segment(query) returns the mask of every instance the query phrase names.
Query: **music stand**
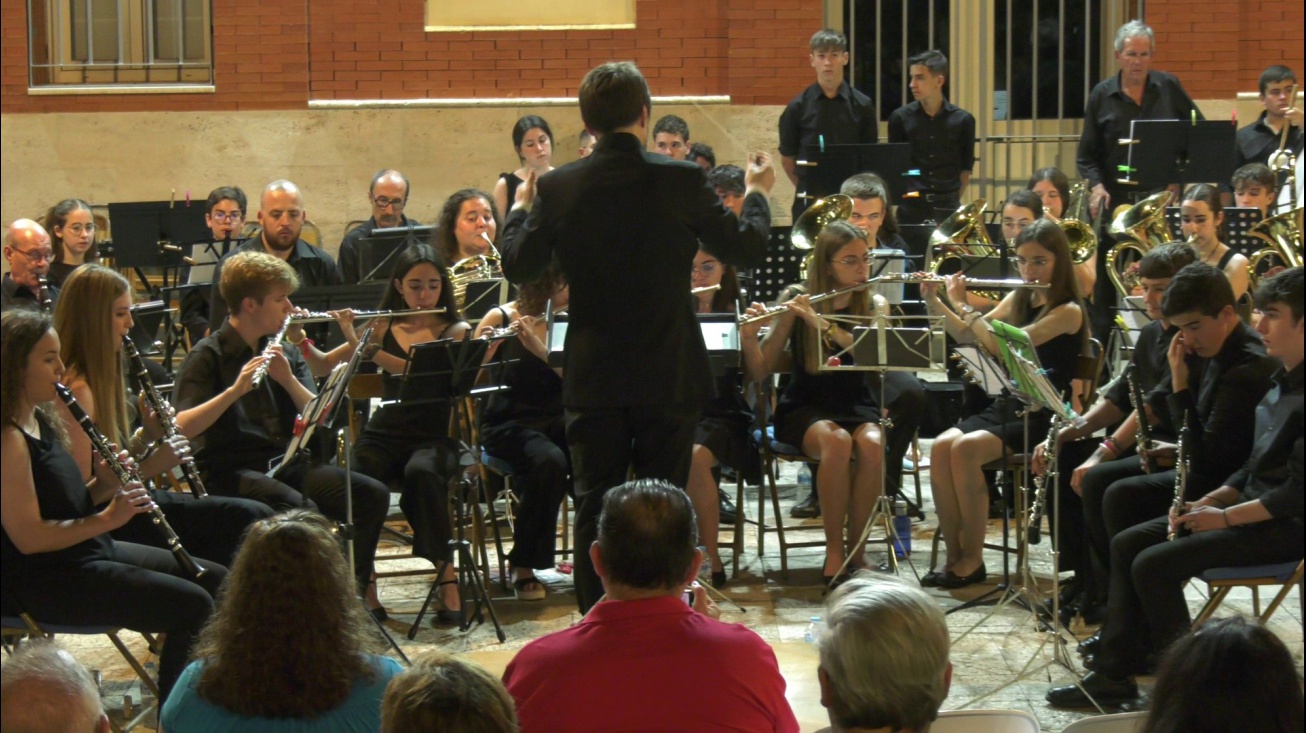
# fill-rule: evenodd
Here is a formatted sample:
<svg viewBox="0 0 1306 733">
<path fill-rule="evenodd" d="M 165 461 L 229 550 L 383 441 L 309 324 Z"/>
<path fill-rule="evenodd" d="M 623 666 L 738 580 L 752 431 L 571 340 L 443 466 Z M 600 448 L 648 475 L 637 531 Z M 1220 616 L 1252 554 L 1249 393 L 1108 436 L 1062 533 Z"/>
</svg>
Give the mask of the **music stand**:
<svg viewBox="0 0 1306 733">
<path fill-rule="evenodd" d="M 1131 122 L 1130 138 L 1119 142 L 1129 148 L 1123 177 L 1117 179 L 1118 183 L 1139 187 L 1145 190 L 1159 189 L 1174 183 L 1182 185 L 1191 182 L 1225 182 L 1230 180 L 1235 168 L 1235 127 L 1226 121 L 1188 120 L 1140 120 Z"/>
<path fill-rule="evenodd" d="M 484 622 L 483 609 L 487 610 L 500 643 L 506 639 L 480 569 L 464 532 L 464 517 L 470 512 L 475 520 L 480 510 L 465 507 L 472 483 L 467 471 L 480 465 L 479 453 L 471 449 L 473 424 L 468 402 L 472 397 L 502 389 L 498 387 L 476 388 L 475 383 L 490 342 L 484 339 L 442 340 L 412 345 L 400 387 L 399 399 L 406 404 L 453 402 L 458 424 L 468 432 L 458 438 L 461 456 L 459 473 L 450 479 L 450 492 L 454 497 L 454 516 L 455 536 L 448 541 L 457 561 L 455 568 L 460 599 L 459 631 L 467 632 L 474 622 L 478 625 Z M 439 579 L 452 561 L 443 559 L 436 563 L 436 577 L 407 635 L 410 640 L 415 638 L 423 617 L 434 600 L 441 584 Z M 463 594 L 469 590 L 470 599 Z"/>
<path fill-rule="evenodd" d="M 511 300 L 511 284 L 504 278 L 500 277 L 482 280 L 470 281 L 465 286 L 462 310 L 463 318 L 470 323 L 477 323 L 491 310 L 498 306 Z"/>
<path fill-rule="evenodd" d="M 166 267 L 169 253 L 177 252 L 184 245 L 205 240 L 211 237 L 205 218 L 205 206 L 188 202 L 180 205 L 173 201 L 155 201 L 149 202 L 111 203 L 107 206 L 113 238 L 112 242 L 115 267 L 134 269 L 153 299 L 155 295 L 144 274 L 144 268 Z"/>
<path fill-rule="evenodd" d="M 395 255 L 409 246 L 421 243 L 429 243 L 434 233 L 435 227 L 427 225 L 411 225 L 399 227 L 381 228 L 374 229 L 369 236 L 358 239 L 356 245 L 359 261 L 360 282 L 370 282 L 376 280 L 387 280 Z"/>
</svg>

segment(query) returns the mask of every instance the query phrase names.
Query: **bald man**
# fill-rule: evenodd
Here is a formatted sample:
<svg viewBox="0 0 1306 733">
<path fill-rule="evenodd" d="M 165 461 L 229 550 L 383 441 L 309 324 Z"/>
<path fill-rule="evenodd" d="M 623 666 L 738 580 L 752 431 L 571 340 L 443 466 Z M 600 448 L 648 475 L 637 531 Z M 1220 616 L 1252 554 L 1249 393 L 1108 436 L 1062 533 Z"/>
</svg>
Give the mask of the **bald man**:
<svg viewBox="0 0 1306 733">
<path fill-rule="evenodd" d="M 53 643 L 38 640 L 23 644 L 5 664 L 0 675 L 0 729 L 8 733 L 105 733 L 110 730 L 110 723 L 103 710 L 97 686 L 88 671 L 66 651 Z"/>
<path fill-rule="evenodd" d="M 302 287 L 310 288 L 339 285 L 344 282 L 333 258 L 323 250 L 304 241 L 300 237 L 307 216 L 301 191 L 295 184 L 287 180 L 277 180 L 267 185 L 261 195 L 257 217 L 260 227 L 259 233 L 222 258 L 214 269 L 211 297 L 211 327 L 215 332 L 229 313 L 228 306 L 222 298 L 219 286 L 223 263 L 238 251 L 262 251 L 286 261 L 298 274 Z"/>
<path fill-rule="evenodd" d="M 387 169 L 378 172 L 373 178 L 369 189 L 368 196 L 372 209 L 372 215 L 370 219 L 347 233 L 342 241 L 339 252 L 339 264 L 344 283 L 359 283 L 368 273 L 360 271 L 358 241 L 371 236 L 375 229 L 414 226 L 420 226 L 419 222 L 407 218 L 403 213 L 409 196 L 409 181 L 400 171 Z M 386 271 L 378 274 L 382 280 L 390 274 Z"/>
<path fill-rule="evenodd" d="M 40 278 L 47 277 L 53 254 L 51 238 L 41 224 L 29 219 L 18 219 L 11 224 L 6 233 L 2 255 L 11 270 L 3 276 L 2 300 L 0 310 L 6 311 L 14 307 L 40 311 Z M 59 289 L 51 284 L 48 288 L 49 309 L 52 313 Z"/>
</svg>

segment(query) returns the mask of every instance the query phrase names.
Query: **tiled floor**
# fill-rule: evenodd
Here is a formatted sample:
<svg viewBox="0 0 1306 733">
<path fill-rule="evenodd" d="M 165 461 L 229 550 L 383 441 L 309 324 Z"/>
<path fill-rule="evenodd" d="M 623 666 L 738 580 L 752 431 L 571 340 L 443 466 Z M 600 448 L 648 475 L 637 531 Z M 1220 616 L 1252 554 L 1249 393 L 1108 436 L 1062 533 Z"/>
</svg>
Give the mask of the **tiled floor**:
<svg viewBox="0 0 1306 733">
<path fill-rule="evenodd" d="M 1012 604 L 995 610 L 984 606 L 948 615 L 953 637 L 954 682 L 944 709 L 967 707 L 1008 708 L 1033 712 L 1045 731 L 1058 731 L 1084 714 L 1050 709 L 1041 700 L 1048 685 L 1069 683 L 1073 673 L 1052 661 L 1055 641 L 1036 630 L 1029 613 Z M 781 577 L 776 536 L 767 536 L 765 555 L 757 557 L 756 531 L 750 524 L 739 572 L 724 592 L 723 620 L 746 624 L 774 646 L 789 685 L 789 698 L 805 732 L 829 725 L 816 688 L 816 653 L 802 638 L 811 616 L 821 614 L 820 548 L 792 551 L 788 579 Z M 380 591 L 393 619 L 385 626 L 410 658 L 435 647 L 466 654 L 494 671 L 501 671 L 518 648 L 542 634 L 569 626 L 577 620 L 570 576 L 556 572 L 541 573 L 551 592 L 546 602 L 518 602 L 497 582 L 492 589 L 507 641 L 499 643 L 489 622 L 465 632 L 423 625 L 412 642 L 405 636 L 429 586 L 429 577 L 384 578 Z M 139 688 L 128 683 L 132 676 L 105 639 L 63 640 L 81 660 L 104 674 L 107 706 L 120 711 L 124 692 L 140 700 Z M 1301 674 L 1303 654 L 1302 623 L 1298 591 L 1294 590 L 1270 626 L 1289 645 Z M 930 539 L 934 528 L 927 473 L 921 476 L 928 519 L 913 526 L 914 554 L 902 571 L 909 579 L 928 570 Z M 931 591 L 947 609 L 993 589 L 1001 573 L 1002 559 L 993 552 L 987 562 L 992 580 L 987 584 L 952 593 Z M 781 481 L 782 506 L 785 512 L 797 498 L 793 466 L 784 466 Z M 1050 551 L 1046 542 L 1032 554 L 1034 572 L 1045 584 L 1050 574 Z M 1236 593 L 1221 613 L 1251 612 L 1250 593 Z M 381 571 L 428 566 L 423 561 L 400 560 L 381 563 Z M 749 488 L 746 510 L 751 518 L 756 510 L 756 487 Z M 990 522 L 990 542 L 1000 542 L 1001 522 Z M 1195 586 L 1189 587 L 1195 610 L 1202 598 Z M 875 560 L 885 559 L 882 543 L 870 551 Z M 399 546 L 383 546 L 382 554 L 402 554 Z M 816 529 L 819 537 L 819 520 L 806 523 Z M 138 652 L 143 644 L 128 638 Z"/>
</svg>

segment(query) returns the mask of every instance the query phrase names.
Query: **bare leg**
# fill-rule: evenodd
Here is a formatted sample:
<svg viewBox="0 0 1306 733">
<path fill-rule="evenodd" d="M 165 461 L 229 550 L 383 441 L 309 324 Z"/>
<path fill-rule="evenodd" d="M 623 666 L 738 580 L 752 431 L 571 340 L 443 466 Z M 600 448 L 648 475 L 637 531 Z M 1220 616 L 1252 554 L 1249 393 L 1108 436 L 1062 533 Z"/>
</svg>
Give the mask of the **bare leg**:
<svg viewBox="0 0 1306 733">
<path fill-rule="evenodd" d="M 856 458 L 850 516 L 849 543 L 856 542 L 866 526 L 883 491 L 881 472 L 881 434 L 879 426 L 867 423 L 859 427 L 853 436 Z M 851 566 L 859 568 L 868 567 L 864 555 L 865 548 L 864 544 L 850 548 Z"/>
<path fill-rule="evenodd" d="M 820 461 L 820 469 L 817 473 L 816 487 L 822 508 L 822 518 L 826 543 L 826 555 L 823 573 L 828 576 L 837 574 L 845 559 L 843 533 L 848 511 L 851 481 L 852 436 L 832 421 L 820 421 L 809 427 L 804 436 L 802 446 L 805 454 Z"/>
<path fill-rule="evenodd" d="M 960 524 L 961 510 L 955 493 L 952 466 L 952 457 L 957 439 L 963 434 L 955 428 L 945 431 L 936 438 L 931 449 L 930 477 L 932 494 L 939 519 L 939 529 L 945 544 L 945 563 L 940 572 L 951 570 L 960 556 Z"/>
<path fill-rule="evenodd" d="M 694 506 L 696 512 L 700 545 L 704 546 L 710 559 L 713 572 L 722 572 L 724 567 L 719 555 L 718 539 L 720 518 L 720 509 L 716 482 L 713 480 L 712 469 L 716 462 L 715 457 L 707 447 L 695 444 L 692 449 L 691 465 L 686 490 Z"/>
<path fill-rule="evenodd" d="M 978 430 L 967 434 L 956 440 L 951 456 L 954 485 L 954 494 L 959 507 L 960 551 L 952 568 L 953 573 L 959 576 L 966 576 L 976 571 L 983 563 L 983 548 L 988 516 L 988 492 L 982 469 L 984 465 L 1003 456 L 1004 447 L 998 437 L 984 430 Z"/>
<path fill-rule="evenodd" d="M 458 611 L 461 607 L 461 602 L 458 585 L 455 583 L 442 584 L 439 588 L 441 601 L 446 609 L 452 611 Z M 439 578 L 440 582 L 457 580 L 454 570 L 453 565 L 446 563 L 444 569 Z"/>
</svg>

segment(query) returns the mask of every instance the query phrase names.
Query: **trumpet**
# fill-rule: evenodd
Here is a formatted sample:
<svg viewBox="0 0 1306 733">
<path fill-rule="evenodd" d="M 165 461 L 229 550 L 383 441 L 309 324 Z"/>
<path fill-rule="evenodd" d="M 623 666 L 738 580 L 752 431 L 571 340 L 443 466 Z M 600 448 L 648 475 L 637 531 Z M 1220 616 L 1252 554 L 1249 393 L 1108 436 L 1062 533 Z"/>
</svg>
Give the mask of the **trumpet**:
<svg viewBox="0 0 1306 733">
<path fill-rule="evenodd" d="M 861 290 L 877 283 L 878 279 L 873 279 L 813 296 L 809 299 L 809 303 L 814 304 L 845 294 Z M 757 322 L 768 320 L 789 311 L 785 303 L 767 308 L 764 312 L 756 315 L 743 317 L 739 320 L 739 325 L 746 325 Z"/>
<path fill-rule="evenodd" d="M 279 330 L 271 339 L 260 356 L 263 360 L 256 368 L 252 378 L 252 384 L 254 388 L 258 388 L 267 372 L 270 360 L 274 354 L 273 349 L 281 344 L 292 322 L 292 316 L 287 315 Z"/>
<path fill-rule="evenodd" d="M 432 308 L 428 309 L 377 310 L 365 311 L 353 311 L 356 319 L 371 319 L 381 317 L 388 317 L 395 318 L 416 315 L 446 313 L 446 308 Z M 292 315 L 289 322 L 294 325 L 330 322 L 335 321 L 336 317 L 329 312 L 310 311 L 300 315 Z"/>
<path fill-rule="evenodd" d="M 967 277 L 964 283 L 968 289 L 1048 289 L 1050 284 L 1035 282 L 1031 282 L 1018 278 L 996 279 L 971 278 Z M 892 273 L 876 278 L 879 283 L 900 283 L 907 284 L 930 283 L 942 283 L 946 281 L 945 276 L 920 273 Z"/>
<path fill-rule="evenodd" d="M 142 357 L 129 336 L 123 335 L 123 348 L 126 355 L 131 362 L 141 386 L 141 392 L 149 406 L 155 413 L 163 428 L 165 437 L 170 438 L 182 435 L 174 415 L 173 408 L 161 394 L 150 376 Z M 180 467 L 184 478 L 192 493 L 198 499 L 207 498 L 207 492 L 198 471 L 193 464 L 183 462 Z"/>
<path fill-rule="evenodd" d="M 119 461 L 116 453 L 105 436 L 101 433 L 67 387 L 62 384 L 56 384 L 54 389 L 91 441 L 93 449 L 115 474 L 124 487 L 131 482 L 141 482 L 140 477 L 134 469 L 129 469 Z M 197 579 L 206 572 L 198 565 L 185 549 L 160 508 L 153 504 L 150 510 L 151 520 L 163 535 L 167 546 L 181 566 L 191 578 Z"/>
</svg>

